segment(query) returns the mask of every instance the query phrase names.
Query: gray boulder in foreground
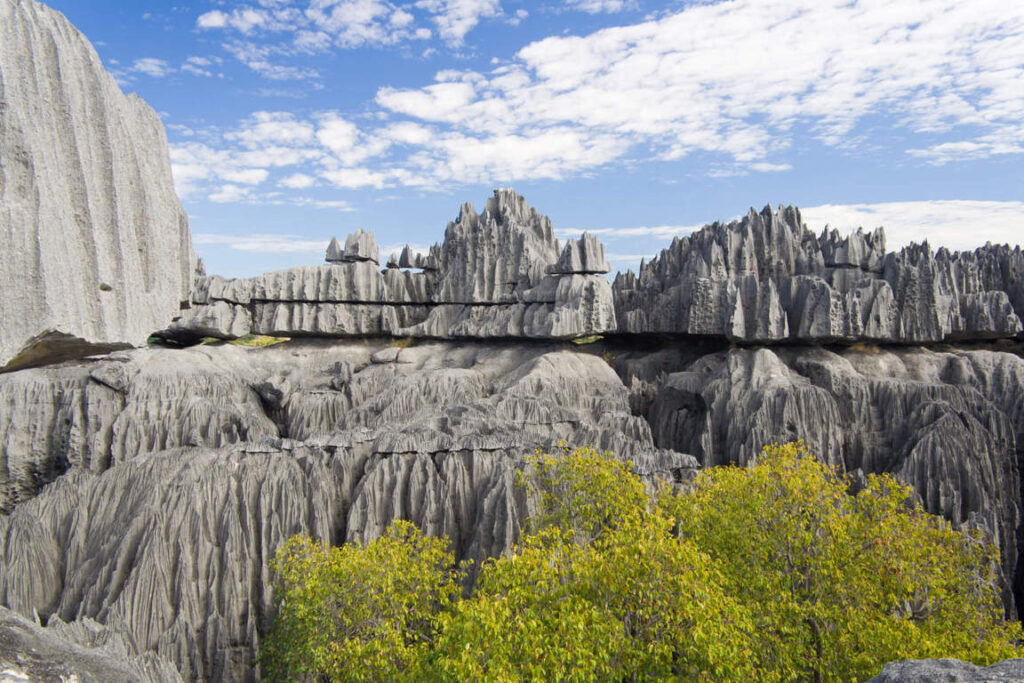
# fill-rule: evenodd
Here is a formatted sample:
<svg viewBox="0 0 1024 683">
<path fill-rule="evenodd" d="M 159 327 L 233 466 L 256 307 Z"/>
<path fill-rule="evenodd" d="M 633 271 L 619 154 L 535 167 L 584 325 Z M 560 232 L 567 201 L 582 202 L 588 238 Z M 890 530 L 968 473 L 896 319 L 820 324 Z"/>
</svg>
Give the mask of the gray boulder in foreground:
<svg viewBox="0 0 1024 683">
<path fill-rule="evenodd" d="M 0 368 L 24 366 L 45 360 L 55 351 L 72 356 L 145 342 L 150 333 L 167 325 L 188 297 L 195 265 L 187 219 L 173 188 L 165 131 L 156 113 L 137 96 L 124 96 L 87 39 L 59 13 L 33 0 L 0 0 L 0 245 Z"/>
<path fill-rule="evenodd" d="M 938 660 L 909 660 L 887 664 L 879 675 L 871 679 L 868 683 L 1007 683 L 1024 681 L 1024 659 L 1012 659 L 997 663 L 987 667 L 980 667 L 973 664 L 953 659 L 940 659 Z"/>
</svg>

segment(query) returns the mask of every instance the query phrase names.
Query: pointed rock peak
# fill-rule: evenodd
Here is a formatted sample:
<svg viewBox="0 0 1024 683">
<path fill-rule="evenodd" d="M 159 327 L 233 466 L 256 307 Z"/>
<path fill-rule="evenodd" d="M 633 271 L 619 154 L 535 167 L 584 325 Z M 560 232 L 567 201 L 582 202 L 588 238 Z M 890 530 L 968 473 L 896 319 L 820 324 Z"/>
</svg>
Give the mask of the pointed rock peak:
<svg viewBox="0 0 1024 683">
<path fill-rule="evenodd" d="M 486 210 L 490 215 L 500 222 L 524 224 L 531 222 L 531 217 L 534 212 L 524 197 L 515 192 L 512 188 L 495 189 L 493 195 L 487 202 Z"/>
<path fill-rule="evenodd" d="M 548 274 L 593 274 L 606 273 L 610 271 L 610 265 L 605 258 L 603 244 L 594 236 L 585 233 L 577 240 L 567 240 L 565 246 L 557 263 L 547 268 Z"/>
<path fill-rule="evenodd" d="M 333 236 L 327 248 L 325 260 L 328 262 L 340 262 L 344 260 L 344 253 L 336 237 Z"/>
<path fill-rule="evenodd" d="M 379 250 L 374 236 L 372 232 L 367 232 L 359 229 L 354 233 L 350 234 L 346 239 L 344 252 L 342 260 L 346 262 L 354 262 L 369 261 L 375 263 L 379 263 Z"/>
</svg>

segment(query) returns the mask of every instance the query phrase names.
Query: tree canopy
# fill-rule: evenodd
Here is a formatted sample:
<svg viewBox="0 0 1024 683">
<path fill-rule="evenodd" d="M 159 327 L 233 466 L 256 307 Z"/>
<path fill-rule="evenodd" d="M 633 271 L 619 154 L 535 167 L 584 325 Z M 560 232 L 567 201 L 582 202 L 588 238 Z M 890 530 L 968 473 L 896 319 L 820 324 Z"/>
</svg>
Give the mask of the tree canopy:
<svg viewBox="0 0 1024 683">
<path fill-rule="evenodd" d="M 260 652 L 264 676 L 270 680 L 599 681 L 857 681 L 875 675 L 888 660 L 951 656 L 984 665 L 1017 654 L 1020 625 L 1004 620 L 996 585 L 998 562 L 994 547 L 977 532 L 954 531 L 944 520 L 924 513 L 909 488 L 890 477 L 868 477 L 867 486 L 853 496 L 845 479 L 796 444 L 767 446 L 755 466 L 712 468 L 684 487 L 646 484 L 624 463 L 586 447 L 533 455 L 520 476 L 534 511 L 520 544 L 501 557 L 484 562 L 474 585 L 465 587 L 446 540 L 425 538 L 408 522 L 395 522 L 385 536 L 366 545 L 333 548 L 305 537 L 294 537 L 278 551 L 276 562 L 278 617 Z"/>
</svg>

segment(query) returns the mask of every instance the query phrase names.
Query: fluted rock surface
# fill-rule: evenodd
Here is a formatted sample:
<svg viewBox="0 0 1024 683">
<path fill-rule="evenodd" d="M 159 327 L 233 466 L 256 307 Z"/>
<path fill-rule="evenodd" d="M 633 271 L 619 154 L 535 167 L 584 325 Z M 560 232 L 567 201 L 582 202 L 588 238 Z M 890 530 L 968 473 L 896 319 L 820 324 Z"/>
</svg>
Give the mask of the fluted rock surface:
<svg viewBox="0 0 1024 683">
<path fill-rule="evenodd" d="M 970 663 L 952 659 L 939 660 L 909 660 L 887 664 L 879 675 L 871 679 L 867 683 L 1019 683 L 1024 680 L 1024 659 L 1015 659 L 1007 660 L 985 667 L 980 667 Z"/>
<path fill-rule="evenodd" d="M 114 344 L 140 344 L 178 314 L 180 303 L 188 300 L 195 264 L 186 217 L 174 192 L 164 129 L 157 115 L 138 96 L 124 96 L 87 40 L 60 14 L 32 0 L 0 0 L 0 240 L 4 251 L 0 263 L 0 365 L 40 362 L 56 350 L 68 355 L 83 355 L 91 345 L 104 349 Z"/>
<path fill-rule="evenodd" d="M 933 251 L 928 245 L 910 245 L 897 253 L 885 253 L 884 231 L 856 232 L 845 237 L 827 229 L 817 237 L 804 226 L 796 207 L 767 208 L 726 225 L 717 223 L 672 242 L 671 246 L 641 267 L 639 275 L 629 272 L 618 276 L 613 287 L 619 333 L 668 333 L 722 337 L 743 342 L 866 340 L 905 343 L 1009 337 L 1021 334 L 1024 305 L 1020 273 L 1024 271 L 1024 257 L 1018 248 L 988 246 L 972 252 Z"/>
<path fill-rule="evenodd" d="M 386 336 L 428 338 L 526 338 L 563 339 L 614 331 L 616 324 L 610 283 L 598 274 L 609 270 L 600 243 L 590 235 L 568 243 L 561 255 L 549 219 L 530 207 L 522 197 L 509 190 L 497 190 L 480 214 L 467 202 L 456 220 L 447 226 L 444 243 L 432 247 L 427 255 L 413 254 L 408 247 L 379 269 L 378 249 L 371 233 L 360 231 L 348 237 L 344 250 L 334 238 L 328 247 L 325 266 L 293 268 L 242 280 L 228 280 L 215 276 L 199 279 L 192 300 L 193 307 L 163 335 L 186 340 L 209 336 L 229 339 L 252 333 L 291 336 L 351 337 L 356 336 Z"/>
<path fill-rule="evenodd" d="M 989 351 L 938 352 L 922 349 L 828 351 L 821 348 L 786 347 L 777 349 L 737 349 L 711 354 L 656 380 L 647 414 L 657 445 L 695 455 L 705 466 L 749 462 L 764 444 L 804 439 L 811 451 L 847 472 L 890 473 L 914 487 L 928 512 L 942 515 L 957 525 L 970 524 L 986 529 L 1002 548 L 1005 574 L 1013 577 L 1017 563 L 1017 534 L 1022 520 L 1018 461 L 1024 449 L 1024 359 L 1014 354 Z"/>
<path fill-rule="evenodd" d="M 124 636 L 90 619 L 68 625 L 55 617 L 45 628 L 8 609 L 0 607 L 0 681 L 7 683 L 63 681 L 85 683 L 178 683 L 183 680 L 172 662 L 151 652 L 134 656 Z"/>
<path fill-rule="evenodd" d="M 503 552 L 518 536 L 525 503 L 513 482 L 524 455 L 561 440 L 615 451 L 644 475 L 683 478 L 697 466 L 694 458 L 654 447 L 648 423 L 630 412 L 628 390 L 603 359 L 554 344 L 419 343 L 405 349 L 381 343 L 305 341 L 256 350 L 230 346 L 125 351 L 98 362 L 0 375 L 0 441 L 7 443 L 0 472 L 27 469 L 37 476 L 7 481 L 9 515 L 0 517 L 0 602 L 21 613 L 78 624 L 92 618 L 125 634 L 133 653 L 153 651 L 175 662 L 186 680 L 245 680 L 252 672 L 252 656 L 273 615 L 268 561 L 284 538 L 302 531 L 335 543 L 375 539 L 395 517 L 412 520 L 428 533 L 449 536 L 459 557 L 480 559 Z"/>
</svg>

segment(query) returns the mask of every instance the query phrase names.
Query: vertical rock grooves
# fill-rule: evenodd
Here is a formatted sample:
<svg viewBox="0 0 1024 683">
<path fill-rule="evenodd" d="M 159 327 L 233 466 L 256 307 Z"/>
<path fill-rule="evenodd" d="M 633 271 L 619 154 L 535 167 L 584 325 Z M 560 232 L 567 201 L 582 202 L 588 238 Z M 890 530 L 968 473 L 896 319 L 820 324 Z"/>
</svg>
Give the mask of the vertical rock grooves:
<svg viewBox="0 0 1024 683">
<path fill-rule="evenodd" d="M 0 368 L 14 358 L 28 340 L 49 329 L 96 344 L 143 343 L 152 330 L 161 328 L 177 314 L 180 302 L 188 299 L 195 262 L 186 219 L 174 191 L 163 127 L 155 113 L 137 97 L 123 95 L 85 38 L 58 13 L 32 0 L 0 0 L 0 231 L 5 251 L 0 267 L 3 315 L 0 321 Z"/>
</svg>

